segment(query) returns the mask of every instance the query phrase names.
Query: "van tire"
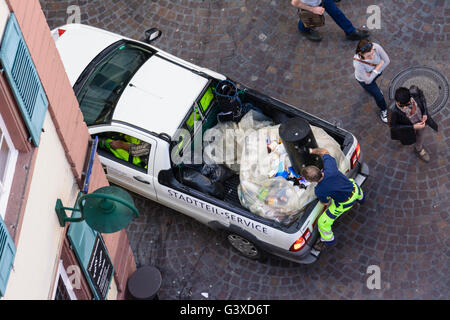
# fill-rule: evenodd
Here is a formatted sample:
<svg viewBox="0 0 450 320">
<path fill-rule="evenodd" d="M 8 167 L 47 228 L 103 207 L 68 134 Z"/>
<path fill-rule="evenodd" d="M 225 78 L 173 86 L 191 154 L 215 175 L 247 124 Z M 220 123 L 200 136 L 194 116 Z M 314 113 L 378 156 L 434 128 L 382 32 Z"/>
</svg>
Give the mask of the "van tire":
<svg viewBox="0 0 450 320">
<path fill-rule="evenodd" d="M 262 262 L 267 260 L 266 253 L 262 250 L 251 241 L 244 237 L 238 234 L 234 233 L 228 233 L 226 237 L 229 244 L 237 251 L 243 256 L 249 259 L 254 260 L 260 261 Z"/>
</svg>

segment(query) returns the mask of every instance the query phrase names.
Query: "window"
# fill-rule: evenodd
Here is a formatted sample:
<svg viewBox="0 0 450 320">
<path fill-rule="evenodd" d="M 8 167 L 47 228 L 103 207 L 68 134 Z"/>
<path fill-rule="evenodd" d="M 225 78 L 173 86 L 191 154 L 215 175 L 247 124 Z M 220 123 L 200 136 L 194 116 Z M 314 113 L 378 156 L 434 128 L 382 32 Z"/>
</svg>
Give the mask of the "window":
<svg viewBox="0 0 450 320">
<path fill-rule="evenodd" d="M 11 186 L 14 174 L 18 151 L 15 149 L 11 139 L 6 129 L 5 124 L 0 114 L 0 217 L 5 218 L 6 209 L 10 191 Z"/>
<path fill-rule="evenodd" d="M 108 132 L 99 135 L 98 153 L 103 156 L 139 170 L 143 172 L 147 172 L 149 156 L 151 149 L 151 144 L 128 135 L 116 132 Z"/>
<path fill-rule="evenodd" d="M 93 70 L 89 70 L 90 72 L 81 89 L 76 91 L 79 104 L 84 117 L 84 120 L 88 126 L 96 124 L 101 124 L 109 122 L 112 116 L 116 105 L 122 93 L 133 76 L 142 65 L 151 57 L 153 53 L 138 46 L 131 43 L 124 42 L 110 53 L 105 56 L 99 63 L 93 65 Z M 82 77 L 87 72 L 83 72 Z"/>
<path fill-rule="evenodd" d="M 77 300 L 73 287 L 65 269 L 62 260 L 60 260 L 58 270 L 57 280 L 55 284 L 54 295 L 54 300 Z"/>
</svg>

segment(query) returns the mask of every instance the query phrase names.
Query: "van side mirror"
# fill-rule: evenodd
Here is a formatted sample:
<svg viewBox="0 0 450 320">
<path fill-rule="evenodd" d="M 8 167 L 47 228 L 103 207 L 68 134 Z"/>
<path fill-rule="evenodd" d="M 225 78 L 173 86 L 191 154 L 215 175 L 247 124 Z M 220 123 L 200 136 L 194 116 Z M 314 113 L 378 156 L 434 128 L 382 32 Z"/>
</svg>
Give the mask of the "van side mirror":
<svg viewBox="0 0 450 320">
<path fill-rule="evenodd" d="M 152 28 L 145 31 L 145 42 L 150 44 L 152 42 L 156 40 L 160 37 L 161 37 L 162 33 L 159 29 L 155 28 Z"/>
</svg>

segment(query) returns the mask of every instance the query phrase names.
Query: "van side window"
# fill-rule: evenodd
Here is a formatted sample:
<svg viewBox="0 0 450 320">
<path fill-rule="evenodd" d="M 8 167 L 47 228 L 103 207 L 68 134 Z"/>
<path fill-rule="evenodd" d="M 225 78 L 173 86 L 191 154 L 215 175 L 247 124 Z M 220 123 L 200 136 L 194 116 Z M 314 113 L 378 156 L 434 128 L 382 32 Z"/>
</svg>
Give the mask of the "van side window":
<svg viewBox="0 0 450 320">
<path fill-rule="evenodd" d="M 99 154 L 103 156 L 119 162 L 125 165 L 133 167 L 141 171 L 147 172 L 149 156 L 151 148 L 151 144 L 128 135 L 116 132 L 109 132 L 107 133 L 103 133 L 98 136 L 99 138 L 98 150 Z"/>
</svg>

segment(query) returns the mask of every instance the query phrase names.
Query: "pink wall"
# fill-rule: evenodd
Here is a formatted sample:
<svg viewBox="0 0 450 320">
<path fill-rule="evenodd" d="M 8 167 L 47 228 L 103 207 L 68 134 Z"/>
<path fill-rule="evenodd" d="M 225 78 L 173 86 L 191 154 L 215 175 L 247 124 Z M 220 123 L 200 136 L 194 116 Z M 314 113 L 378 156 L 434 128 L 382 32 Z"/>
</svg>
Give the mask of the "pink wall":
<svg viewBox="0 0 450 320">
<path fill-rule="evenodd" d="M 38 0 L 7 0 L 11 11 L 15 14 L 41 80 L 49 102 L 49 111 L 66 154 L 67 159 L 71 166 L 73 173 L 81 188 L 82 180 L 82 172 L 86 157 L 88 142 L 90 138 L 87 127 L 83 119 L 78 103 L 68 79 L 63 65 L 51 34 L 45 17 Z M 96 155 L 89 188 L 89 193 L 102 186 L 109 185 L 98 158 Z"/>
</svg>

